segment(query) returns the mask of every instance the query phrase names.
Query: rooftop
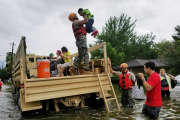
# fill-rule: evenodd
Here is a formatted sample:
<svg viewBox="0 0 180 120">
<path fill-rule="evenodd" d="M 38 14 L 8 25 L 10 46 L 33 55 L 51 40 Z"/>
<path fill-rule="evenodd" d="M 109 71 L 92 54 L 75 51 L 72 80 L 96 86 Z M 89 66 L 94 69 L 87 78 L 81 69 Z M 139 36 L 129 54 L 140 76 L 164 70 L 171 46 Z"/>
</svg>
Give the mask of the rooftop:
<svg viewBox="0 0 180 120">
<path fill-rule="evenodd" d="M 143 67 L 145 63 L 151 61 L 155 63 L 156 67 L 159 67 L 166 66 L 164 63 L 164 59 L 152 59 L 148 60 L 140 59 L 136 59 L 126 62 L 127 63 L 129 68 L 136 67 L 141 67 L 142 66 Z M 120 65 L 115 65 L 117 66 L 113 66 L 112 69 L 120 69 Z"/>
</svg>

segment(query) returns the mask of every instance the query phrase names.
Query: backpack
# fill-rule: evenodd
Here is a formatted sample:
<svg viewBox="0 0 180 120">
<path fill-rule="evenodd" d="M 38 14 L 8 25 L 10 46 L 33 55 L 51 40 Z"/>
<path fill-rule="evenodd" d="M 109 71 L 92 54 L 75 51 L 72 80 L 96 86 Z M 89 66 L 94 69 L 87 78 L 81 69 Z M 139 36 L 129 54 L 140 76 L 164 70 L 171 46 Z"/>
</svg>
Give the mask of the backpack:
<svg viewBox="0 0 180 120">
<path fill-rule="evenodd" d="M 171 85 L 172 89 L 176 87 L 175 86 L 177 85 L 177 80 L 171 80 Z"/>
</svg>

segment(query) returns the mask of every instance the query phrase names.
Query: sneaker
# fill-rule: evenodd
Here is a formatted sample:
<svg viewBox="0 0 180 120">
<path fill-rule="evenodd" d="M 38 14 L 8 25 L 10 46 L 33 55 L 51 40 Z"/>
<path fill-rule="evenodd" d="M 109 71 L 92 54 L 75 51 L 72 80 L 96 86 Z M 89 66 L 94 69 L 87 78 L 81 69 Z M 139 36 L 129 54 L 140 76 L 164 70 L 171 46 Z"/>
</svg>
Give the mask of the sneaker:
<svg viewBox="0 0 180 120">
<path fill-rule="evenodd" d="M 94 34 L 93 33 L 95 39 L 96 35 L 97 37 L 98 31 L 97 30 L 93 32 Z"/>
<path fill-rule="evenodd" d="M 72 75 L 76 75 L 76 71 L 75 68 L 71 67 L 69 70 L 69 71 L 71 74 Z"/>
<path fill-rule="evenodd" d="M 99 31 L 96 30 L 92 32 L 91 36 L 93 36 Z"/>
</svg>

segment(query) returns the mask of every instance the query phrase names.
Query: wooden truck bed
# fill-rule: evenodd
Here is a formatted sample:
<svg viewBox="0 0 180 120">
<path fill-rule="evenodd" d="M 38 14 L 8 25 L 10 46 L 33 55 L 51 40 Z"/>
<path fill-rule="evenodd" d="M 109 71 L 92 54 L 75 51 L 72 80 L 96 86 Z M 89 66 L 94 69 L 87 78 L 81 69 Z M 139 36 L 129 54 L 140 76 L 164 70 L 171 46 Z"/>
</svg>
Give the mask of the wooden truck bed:
<svg viewBox="0 0 180 120">
<path fill-rule="evenodd" d="M 74 76 L 56 77 L 45 78 L 29 79 L 25 79 L 24 87 L 25 89 L 25 102 L 30 102 L 44 100 L 56 98 L 60 97 L 64 97 L 77 95 L 90 93 L 101 92 L 100 87 L 97 75 L 76 75 L 78 76 Z M 109 77 L 105 74 L 99 74 L 101 81 L 104 86 L 110 84 L 108 78 Z M 108 86 L 103 89 L 110 90 L 110 87 Z"/>
<path fill-rule="evenodd" d="M 54 77 L 44 78 L 37 78 L 37 70 L 36 61 L 39 57 L 41 59 L 48 56 L 26 56 L 26 44 L 25 37 L 22 37 L 14 60 L 13 69 L 14 67 L 13 76 L 13 94 L 15 99 L 22 111 L 22 112 L 27 111 L 34 110 L 42 108 L 42 101 L 47 101 L 52 100 L 56 101 L 56 99 L 63 99 L 65 98 L 69 100 L 69 102 L 61 101 L 66 107 L 73 106 L 77 107 L 81 101 L 81 106 L 84 107 L 84 97 L 90 93 L 94 93 L 101 98 L 103 98 L 108 111 L 109 113 L 109 109 L 108 107 L 106 97 L 112 96 L 106 91 L 113 91 L 114 98 L 108 100 L 116 100 L 117 106 L 118 104 L 117 100 L 109 75 L 107 60 L 106 46 L 105 42 L 95 46 L 88 49 L 89 52 L 100 48 L 104 48 L 104 58 L 99 60 L 93 60 L 89 61 L 89 65 L 91 70 L 93 74 L 89 75 L 88 74 L 84 75 L 84 74 L 73 76 Z M 74 53 L 76 54 L 71 55 L 71 66 L 73 63 L 73 57 L 77 57 L 78 53 Z M 57 112 L 58 110 L 57 102 L 54 102 L 55 107 Z M 81 67 L 83 70 L 83 63 L 79 66 L 79 70 L 81 73 Z M 95 71 L 97 68 L 100 72 Z"/>
</svg>

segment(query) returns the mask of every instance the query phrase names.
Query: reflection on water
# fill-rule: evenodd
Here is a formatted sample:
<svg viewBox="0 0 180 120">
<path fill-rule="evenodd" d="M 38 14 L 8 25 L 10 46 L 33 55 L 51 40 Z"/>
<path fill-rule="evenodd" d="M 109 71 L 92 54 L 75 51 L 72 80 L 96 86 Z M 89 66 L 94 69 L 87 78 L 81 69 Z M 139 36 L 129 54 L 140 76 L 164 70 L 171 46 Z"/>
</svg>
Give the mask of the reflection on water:
<svg viewBox="0 0 180 120">
<path fill-rule="evenodd" d="M 96 108 L 87 108 L 71 110 L 67 110 L 59 113 L 54 112 L 51 111 L 44 114 L 43 115 L 30 118 L 22 118 L 20 114 L 20 112 L 18 108 L 14 103 L 13 98 L 12 100 L 11 88 L 5 84 L 0 92 L 0 120 L 10 120 L 8 119 L 16 120 L 23 119 L 28 120 L 26 119 L 39 120 L 57 120 L 61 119 L 66 120 L 147 120 L 147 118 L 141 117 L 142 104 L 143 105 L 144 104 L 144 100 L 135 101 L 136 105 L 135 108 L 123 108 L 121 107 L 122 112 L 118 112 L 109 114 L 107 114 L 105 106 L 100 107 Z M 171 120 L 180 119 L 180 92 L 174 91 L 172 92 L 171 93 L 171 98 L 163 98 L 163 106 L 161 110 L 159 119 L 162 120 L 167 119 Z M 114 87 L 119 103 L 120 107 L 121 106 L 120 101 L 120 94 L 118 90 L 118 85 L 114 85 Z M 111 110 L 116 108 L 116 106 L 114 102 L 109 101 L 109 105 Z"/>
</svg>

